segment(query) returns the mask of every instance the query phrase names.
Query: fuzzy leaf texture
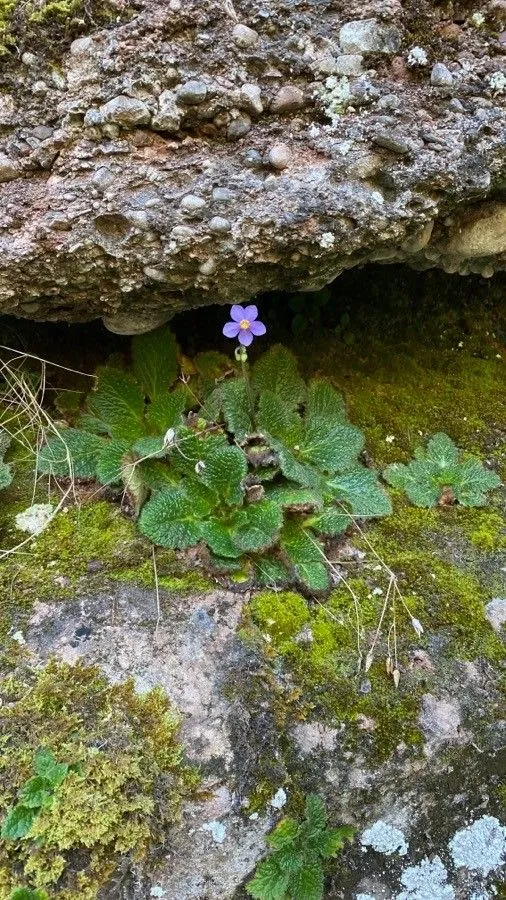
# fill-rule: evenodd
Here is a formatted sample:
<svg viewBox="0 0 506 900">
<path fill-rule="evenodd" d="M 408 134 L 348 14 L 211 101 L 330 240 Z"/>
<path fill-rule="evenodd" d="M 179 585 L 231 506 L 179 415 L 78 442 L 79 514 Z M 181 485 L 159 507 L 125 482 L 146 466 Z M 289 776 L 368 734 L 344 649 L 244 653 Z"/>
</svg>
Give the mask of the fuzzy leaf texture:
<svg viewBox="0 0 506 900">
<path fill-rule="evenodd" d="M 383 476 L 390 485 L 405 492 L 413 504 L 420 507 L 430 507 L 438 504 L 447 490 L 451 492 L 451 497 L 464 506 L 481 506 L 487 503 L 486 493 L 502 484 L 499 477 L 495 472 L 486 469 L 479 460 L 460 461 L 457 447 L 447 435 L 440 433 L 433 436 L 428 443 L 427 450 L 419 447 L 415 452 L 415 459 L 406 465 L 402 464 L 392 464 L 385 469 Z"/>
<path fill-rule="evenodd" d="M 236 378 L 225 381 L 220 387 L 222 409 L 227 428 L 235 437 L 237 441 L 242 441 L 247 435 L 253 431 L 253 427 L 251 419 L 251 412 L 246 383 L 244 378 Z"/>
<path fill-rule="evenodd" d="M 283 900 L 287 895 L 287 891 L 290 880 L 290 873 L 281 871 L 273 858 L 260 863 L 253 878 L 248 883 L 246 886 L 248 893 L 257 900 Z"/>
<path fill-rule="evenodd" d="M 235 546 L 240 550 L 247 553 L 266 549 L 272 546 L 277 539 L 279 531 L 283 522 L 283 516 L 281 506 L 270 500 L 266 499 L 259 502 L 252 504 L 246 508 L 237 527 L 233 532 L 232 539 Z"/>
<path fill-rule="evenodd" d="M 318 541 L 308 533 L 296 522 L 288 522 L 281 534 L 281 546 L 294 568 L 296 577 L 309 588 L 316 591 L 325 590 L 329 587 L 330 579 Z"/>
<path fill-rule="evenodd" d="M 260 393 L 266 390 L 271 391 L 288 409 L 294 409 L 305 400 L 306 386 L 298 371 L 297 361 L 294 355 L 282 345 L 275 345 L 262 355 L 253 366 L 252 373 L 252 383 L 255 389 Z"/>
<path fill-rule="evenodd" d="M 0 834 L 3 839 L 10 840 L 16 840 L 24 838 L 30 830 L 37 814 L 38 810 L 18 804 L 11 809 L 4 821 Z"/>
<path fill-rule="evenodd" d="M 140 531 L 155 544 L 174 549 L 182 549 L 195 546 L 202 537 L 202 519 L 208 517 L 217 501 L 206 488 L 187 481 L 185 484 L 172 489 L 162 490 L 146 503 L 140 516 L 139 523 Z"/>
<path fill-rule="evenodd" d="M 186 399 L 185 392 L 178 386 L 170 393 L 159 396 L 151 403 L 148 406 L 146 412 L 146 423 L 152 430 L 158 433 L 165 434 L 170 427 L 176 429 L 181 426 L 183 413 L 185 409 Z"/>
<path fill-rule="evenodd" d="M 39 473 L 64 477 L 74 477 L 86 479 L 91 479 L 95 477 L 97 464 L 104 447 L 104 442 L 100 436 L 72 428 L 61 430 L 59 435 L 49 439 L 45 446 L 41 448 L 38 455 L 37 466 Z"/>
<path fill-rule="evenodd" d="M 144 396 L 142 388 L 131 374 L 122 370 L 108 367 L 102 367 L 97 370 L 98 377 L 96 389 L 88 396 L 87 404 L 91 413 L 109 426 L 112 437 L 133 442 L 144 434 Z"/>
<path fill-rule="evenodd" d="M 135 336 L 132 340 L 132 364 L 134 376 L 148 397 L 153 401 L 165 395 L 178 376 L 177 352 L 176 339 L 168 327 L 162 327 L 151 332 Z"/>
<path fill-rule="evenodd" d="M 96 476 L 100 484 L 113 487 L 121 483 L 124 469 L 124 458 L 129 450 L 129 442 L 112 439 L 105 444 L 99 455 L 96 466 Z"/>
</svg>

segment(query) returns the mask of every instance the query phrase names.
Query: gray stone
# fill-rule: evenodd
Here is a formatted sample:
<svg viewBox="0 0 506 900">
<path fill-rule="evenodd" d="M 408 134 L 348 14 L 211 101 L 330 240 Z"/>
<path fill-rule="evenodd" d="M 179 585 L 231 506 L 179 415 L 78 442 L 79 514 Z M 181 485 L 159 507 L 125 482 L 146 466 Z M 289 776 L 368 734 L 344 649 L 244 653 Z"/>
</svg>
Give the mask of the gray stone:
<svg viewBox="0 0 506 900">
<path fill-rule="evenodd" d="M 13 180 L 19 177 L 21 173 L 20 167 L 18 163 L 12 160 L 4 154 L 0 154 L 0 182 L 5 182 Z"/>
<path fill-rule="evenodd" d="M 431 72 L 430 81 L 431 85 L 444 88 L 452 87 L 453 83 L 453 75 L 445 65 L 441 63 L 436 63 L 433 67 Z"/>
<path fill-rule="evenodd" d="M 205 101 L 207 94 L 207 87 L 204 82 L 196 80 L 191 80 L 186 82 L 177 89 L 177 98 L 178 102 L 188 105 L 198 105 Z"/>
<path fill-rule="evenodd" d="M 228 140 L 233 142 L 239 140 L 248 134 L 251 128 L 252 123 L 250 118 L 246 113 L 242 113 L 233 118 L 227 128 L 227 136 Z"/>
<path fill-rule="evenodd" d="M 170 133 L 177 133 L 181 127 L 182 117 L 182 111 L 177 105 L 176 100 L 176 96 L 173 91 L 167 90 L 160 94 L 158 101 L 158 110 L 153 117 L 152 122 L 152 129 L 163 131 Z"/>
<path fill-rule="evenodd" d="M 241 97 L 243 101 L 243 105 L 246 110 L 254 114 L 258 115 L 262 113 L 264 108 L 261 98 L 261 90 L 259 86 L 254 84 L 244 84 L 241 88 Z"/>
<path fill-rule="evenodd" d="M 363 73 L 363 56 L 360 54 L 344 54 L 334 59 L 333 70 L 332 68 L 333 73 L 346 76 L 357 76 Z"/>
<path fill-rule="evenodd" d="M 188 213 L 192 214 L 200 212 L 206 205 L 206 201 L 202 198 L 193 194 L 189 194 L 182 198 L 180 205 L 183 210 Z"/>
<path fill-rule="evenodd" d="M 358 54 L 370 52 L 385 53 L 396 53 L 400 49 L 401 37 L 399 30 L 394 26 L 384 26 L 375 19 L 351 20 L 340 29 L 339 40 L 342 51 L 346 54 Z"/>
<path fill-rule="evenodd" d="M 506 624 L 506 598 L 501 598 L 497 597 L 488 603 L 486 609 L 486 614 L 489 621 L 496 632 L 500 633 Z"/>
<path fill-rule="evenodd" d="M 92 127 L 101 125 L 103 122 L 103 118 L 102 114 L 98 108 L 90 108 L 86 113 L 84 119 L 84 125 L 87 127 Z"/>
<path fill-rule="evenodd" d="M 278 143 L 271 148 L 268 154 L 268 163 L 274 168 L 280 170 L 286 169 L 289 166 L 292 159 L 292 153 L 288 145 L 282 143 Z"/>
<path fill-rule="evenodd" d="M 302 108 L 304 104 L 304 95 L 300 88 L 293 85 L 284 85 L 278 92 L 273 99 L 270 107 L 272 112 L 282 114 L 295 111 Z"/>
<path fill-rule="evenodd" d="M 257 150 L 253 149 L 248 149 L 244 156 L 244 161 L 245 165 L 249 168 L 256 169 L 262 168 L 263 163 L 262 160 L 262 156 Z"/>
<path fill-rule="evenodd" d="M 401 135 L 382 129 L 378 129 L 373 136 L 373 142 L 378 146 L 391 151 L 402 156 L 410 152 L 410 145 L 406 139 Z"/>
<path fill-rule="evenodd" d="M 422 699 L 422 708 L 419 718 L 420 725 L 428 741 L 433 744 L 437 744 L 446 742 L 453 743 L 460 742 L 464 736 L 461 730 L 461 718 L 460 709 L 455 701 L 439 699 L 431 694 L 425 694 Z"/>
<path fill-rule="evenodd" d="M 210 220 L 209 225 L 210 230 L 215 233 L 228 233 L 231 229 L 231 224 L 229 220 L 225 218 L 219 216 L 215 216 Z"/>
<path fill-rule="evenodd" d="M 212 196 L 213 200 L 217 202 L 224 203 L 228 203 L 233 201 L 235 197 L 234 192 L 227 188 L 221 187 L 217 187 L 213 189 Z"/>
<path fill-rule="evenodd" d="M 14 98 L 9 94 L 0 95 L 0 125 L 11 125 L 15 123 L 16 119 L 16 110 Z"/>
<path fill-rule="evenodd" d="M 234 28 L 232 32 L 232 37 L 235 44 L 239 47 L 245 49 L 255 45 L 259 39 L 258 33 L 253 29 L 243 24 L 238 23 Z"/>
<path fill-rule="evenodd" d="M 127 128 L 149 124 L 151 117 L 150 110 L 144 102 L 124 95 L 119 95 L 100 107 L 100 112 L 104 122 L 118 125 Z"/>
</svg>

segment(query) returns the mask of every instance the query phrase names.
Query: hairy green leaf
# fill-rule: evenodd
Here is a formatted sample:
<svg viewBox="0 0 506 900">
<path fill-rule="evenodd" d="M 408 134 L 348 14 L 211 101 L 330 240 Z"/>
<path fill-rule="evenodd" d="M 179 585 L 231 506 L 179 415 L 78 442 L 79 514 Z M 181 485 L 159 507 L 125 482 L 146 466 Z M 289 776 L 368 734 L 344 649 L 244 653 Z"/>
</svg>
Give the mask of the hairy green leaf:
<svg viewBox="0 0 506 900">
<path fill-rule="evenodd" d="M 59 435 L 52 438 L 41 449 L 38 455 L 37 466 L 39 473 L 57 476 L 90 479 L 95 477 L 98 460 L 104 447 L 104 441 L 98 436 L 78 429 L 68 428 L 61 431 Z"/>
<path fill-rule="evenodd" d="M 53 787 L 50 781 L 46 777 L 40 776 L 35 776 L 28 780 L 19 792 L 19 802 L 22 806 L 35 809 L 39 809 L 50 804 L 53 794 Z"/>
<path fill-rule="evenodd" d="M 33 890 L 26 888 L 17 888 L 9 896 L 9 900 L 49 900 L 48 896 L 45 891 L 37 889 Z"/>
<path fill-rule="evenodd" d="M 164 435 L 170 428 L 177 429 L 181 426 L 186 402 L 185 392 L 178 386 L 169 393 L 158 397 L 146 407 L 146 423 L 155 431 Z"/>
<path fill-rule="evenodd" d="M 443 433 L 436 433 L 428 442 L 426 452 L 419 448 L 415 451 L 415 457 L 428 460 L 434 463 L 437 467 L 443 471 L 455 466 L 458 462 L 458 449 L 449 436 Z"/>
<path fill-rule="evenodd" d="M 275 394 L 285 407 L 294 409 L 305 400 L 306 386 L 298 371 L 297 361 L 294 355 L 282 345 L 274 345 L 256 361 L 252 370 L 252 382 L 257 392 L 269 391 Z"/>
<path fill-rule="evenodd" d="M 324 858 L 334 857 L 344 846 L 347 841 L 350 842 L 354 839 L 355 829 L 350 826 L 342 826 L 335 829 L 328 829 L 319 835 L 318 848 L 320 855 Z"/>
<path fill-rule="evenodd" d="M 293 522 L 285 525 L 281 535 L 281 545 L 294 567 L 297 578 L 313 590 L 324 590 L 328 588 L 330 582 L 327 568 L 325 564 L 319 543 L 297 523 Z"/>
<path fill-rule="evenodd" d="M 266 549 L 274 544 L 283 521 L 282 508 L 276 503 L 267 499 L 250 505 L 246 508 L 239 524 L 233 531 L 232 540 L 235 546 L 242 552 L 253 552 Z"/>
<path fill-rule="evenodd" d="M 162 490 L 145 504 L 139 520 L 139 528 L 153 543 L 174 549 L 182 549 L 197 545 L 202 535 L 201 521 L 211 513 L 214 503 L 212 494 L 204 487 L 186 482 L 184 486 Z"/>
<path fill-rule="evenodd" d="M 288 845 L 292 845 L 299 833 L 299 823 L 293 819 L 287 817 L 281 820 L 279 823 L 267 837 L 267 843 L 272 849 L 277 850 L 284 848 Z"/>
<path fill-rule="evenodd" d="M 107 486 L 116 486 L 121 483 L 122 479 L 124 463 L 124 458 L 130 449 L 129 442 L 111 439 L 103 447 L 98 458 L 96 466 L 96 475 L 100 484 Z"/>
<path fill-rule="evenodd" d="M 166 443 L 164 434 L 155 436 L 145 436 L 136 441 L 132 448 L 136 456 L 140 461 L 148 458 L 161 459 L 169 454 L 169 448 Z"/>
<path fill-rule="evenodd" d="M 233 372 L 233 366 L 229 357 L 217 351 L 207 351 L 196 355 L 193 361 L 198 374 L 200 376 L 201 394 L 203 398 L 207 398 L 210 393 L 216 388 L 218 380 L 223 378 L 227 374 Z"/>
<path fill-rule="evenodd" d="M 326 829 L 327 824 L 327 816 L 324 802 L 320 796 L 315 794 L 310 794 L 306 797 L 305 810 L 306 825 L 308 834 Z"/>
<path fill-rule="evenodd" d="M 38 810 L 18 804 L 12 808 L 5 818 L 0 834 L 3 839 L 12 840 L 23 838 L 27 835 L 31 828 L 37 814 Z"/>
<path fill-rule="evenodd" d="M 302 460 L 316 466 L 324 472 L 333 473 L 340 471 L 345 471 L 355 465 L 357 457 L 364 445 L 364 435 L 356 426 L 326 423 L 323 419 L 314 419 L 306 428 L 299 450 Z"/>
<path fill-rule="evenodd" d="M 50 750 L 44 748 L 37 751 L 35 755 L 34 766 L 34 770 L 37 776 L 43 777 L 49 781 L 54 789 L 61 784 L 65 778 L 69 770 L 69 766 L 64 763 L 58 763 L 54 755 Z"/>
<path fill-rule="evenodd" d="M 222 408 L 227 428 L 235 437 L 237 441 L 241 441 L 254 430 L 251 418 L 251 407 L 246 383 L 244 378 L 239 377 L 224 381 L 220 388 Z"/>
<path fill-rule="evenodd" d="M 244 453 L 240 448 L 228 445 L 217 446 L 207 448 L 203 442 L 201 458 L 196 462 L 202 462 L 203 466 L 196 476 L 200 482 L 212 490 L 219 496 L 221 501 L 229 505 L 240 505 L 243 497 L 243 481 L 247 473 L 247 461 Z"/>
<path fill-rule="evenodd" d="M 322 900 L 324 893 L 324 876 L 321 864 L 317 861 L 307 862 L 298 872 L 295 872 L 292 878 L 290 887 L 293 898 L 299 898 L 305 900 Z"/>
<path fill-rule="evenodd" d="M 392 513 L 392 505 L 390 499 L 379 483 L 376 473 L 369 469 L 362 467 L 340 475 L 328 481 L 327 485 L 334 500 L 348 503 L 355 517 L 370 517 L 388 515 Z"/>
<path fill-rule="evenodd" d="M 350 515 L 334 506 L 326 506 L 322 512 L 307 519 L 305 525 L 325 535 L 336 536 L 344 532 L 348 527 L 352 521 Z"/>
<path fill-rule="evenodd" d="M 280 397 L 270 390 L 264 390 L 259 398 L 257 421 L 258 429 L 264 433 L 282 441 L 289 447 L 293 447 L 302 440 L 303 428 L 302 420 L 296 410 L 287 405 Z"/>
<path fill-rule="evenodd" d="M 306 423 L 309 428 L 321 422 L 327 422 L 333 426 L 346 423 L 346 413 L 343 398 L 333 387 L 327 379 L 315 379 L 309 383 L 306 411 Z"/>
<path fill-rule="evenodd" d="M 260 584 L 267 586 L 277 586 L 290 580 L 290 574 L 283 562 L 276 557 L 270 554 L 266 554 L 257 558 L 255 562 L 255 570 L 257 579 Z"/>
<path fill-rule="evenodd" d="M 308 512 L 323 508 L 323 498 L 321 493 L 317 490 L 300 486 L 295 483 L 289 483 L 278 485 L 268 488 L 267 493 L 268 498 L 274 501 L 283 507 L 295 512 Z"/>
<path fill-rule="evenodd" d="M 96 389 L 89 395 L 87 402 L 88 407 L 91 413 L 109 426 L 111 435 L 115 438 L 133 441 L 142 436 L 144 432 L 144 393 L 132 375 L 119 369 L 102 367 L 98 369 L 98 377 Z"/>
<path fill-rule="evenodd" d="M 471 507 L 485 505 L 487 501 L 486 492 L 500 486 L 501 480 L 495 472 L 485 469 L 480 462 L 473 460 L 467 460 L 459 466 L 459 479 L 454 487 L 454 491 L 456 499 L 460 504 Z"/>
<path fill-rule="evenodd" d="M 272 858 L 260 863 L 253 878 L 247 883 L 246 888 L 249 894 L 257 900 L 284 900 L 290 879 L 290 873 L 283 873 L 276 864 L 275 860 Z"/>
<path fill-rule="evenodd" d="M 222 557 L 236 559 L 240 557 L 242 553 L 241 549 L 237 547 L 233 541 L 233 525 L 228 524 L 216 518 L 213 517 L 201 523 L 201 536 L 215 554 Z"/>
<path fill-rule="evenodd" d="M 176 379 L 178 374 L 177 353 L 177 344 L 174 336 L 168 327 L 164 326 L 148 333 L 135 336 L 132 340 L 132 355 L 133 371 L 136 379 L 151 400 L 155 400 L 165 394 Z"/>
</svg>

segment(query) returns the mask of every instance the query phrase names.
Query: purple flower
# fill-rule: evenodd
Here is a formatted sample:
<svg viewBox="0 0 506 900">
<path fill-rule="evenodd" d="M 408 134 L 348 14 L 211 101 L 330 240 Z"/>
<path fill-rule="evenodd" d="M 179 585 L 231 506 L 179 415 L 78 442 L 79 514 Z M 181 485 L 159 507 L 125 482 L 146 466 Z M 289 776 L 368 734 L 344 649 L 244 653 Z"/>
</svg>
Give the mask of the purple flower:
<svg viewBox="0 0 506 900">
<path fill-rule="evenodd" d="M 238 337 L 239 342 L 244 346 L 248 346 L 253 342 L 253 337 L 266 334 L 266 326 L 261 322 L 257 320 L 258 314 L 258 310 L 255 305 L 251 305 L 244 307 L 237 305 L 232 305 L 230 314 L 232 321 L 225 324 L 223 330 L 223 334 L 229 338 L 234 338 Z"/>
</svg>

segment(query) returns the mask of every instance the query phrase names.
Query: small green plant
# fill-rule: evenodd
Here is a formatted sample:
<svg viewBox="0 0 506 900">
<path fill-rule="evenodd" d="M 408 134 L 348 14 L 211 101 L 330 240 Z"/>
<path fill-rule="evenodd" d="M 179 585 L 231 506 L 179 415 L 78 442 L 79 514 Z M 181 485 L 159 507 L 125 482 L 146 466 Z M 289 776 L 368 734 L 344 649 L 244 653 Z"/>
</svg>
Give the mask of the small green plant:
<svg viewBox="0 0 506 900">
<path fill-rule="evenodd" d="M 10 485 L 12 481 L 12 473 L 9 465 L 4 462 L 4 456 L 11 443 L 11 439 L 9 435 L 5 430 L 0 428 L 0 489 L 4 489 Z"/>
<path fill-rule="evenodd" d="M 387 467 L 383 474 L 386 481 L 393 487 L 404 491 L 415 506 L 428 507 L 458 504 L 471 507 L 485 505 L 487 501 L 486 492 L 501 485 L 500 477 L 494 472 L 486 469 L 479 460 L 472 459 L 460 460 L 458 449 L 450 437 L 443 433 L 438 433 L 429 440 L 426 450 L 419 448 L 415 451 L 415 459 L 408 464 L 393 464 Z"/>
<path fill-rule="evenodd" d="M 325 590 L 330 582 L 321 538 L 343 534 L 352 518 L 387 515 L 392 507 L 374 472 L 358 461 L 365 441 L 362 432 L 347 421 L 343 400 L 327 379 L 316 378 L 307 385 L 299 373 L 294 355 L 280 344 L 271 348 L 248 370 L 245 347 L 265 328 L 254 316 L 225 325 L 242 344 L 234 361 L 219 353 L 200 353 L 178 383 L 178 356 L 174 336 L 165 328 L 133 339 L 131 371 L 108 367 L 99 368 L 96 389 L 89 395 L 73 426 L 49 441 L 39 454 L 39 471 L 50 475 L 91 479 L 126 492 L 138 514 L 140 531 L 156 544 L 175 549 L 185 549 L 201 543 L 207 545 L 211 561 L 223 571 L 251 567 L 260 581 L 267 584 L 297 580 L 313 590 Z"/>
<path fill-rule="evenodd" d="M 46 749 L 41 749 L 36 752 L 34 762 L 34 775 L 24 784 L 19 793 L 17 802 L 6 816 L 0 834 L 3 839 L 16 840 L 26 837 L 30 830 L 35 819 L 44 808 L 51 806 L 54 799 L 55 792 L 66 776 L 70 768 L 68 764 L 57 763 L 52 752 Z"/>
<path fill-rule="evenodd" d="M 9 896 L 9 900 L 49 900 L 48 896 L 46 892 L 41 890 L 33 890 L 25 888 L 18 888 L 13 891 Z"/>
<path fill-rule="evenodd" d="M 253 878 L 246 886 L 248 893 L 257 900 L 322 900 L 324 893 L 324 881 L 323 860 L 333 857 L 343 848 L 346 841 L 351 841 L 355 830 L 347 825 L 334 829 L 327 827 L 327 817 L 324 803 L 318 795 L 307 795 L 304 822 L 298 822 L 291 818 L 284 818 L 267 837 L 267 843 L 271 850 L 267 859 L 260 863 Z"/>
</svg>

